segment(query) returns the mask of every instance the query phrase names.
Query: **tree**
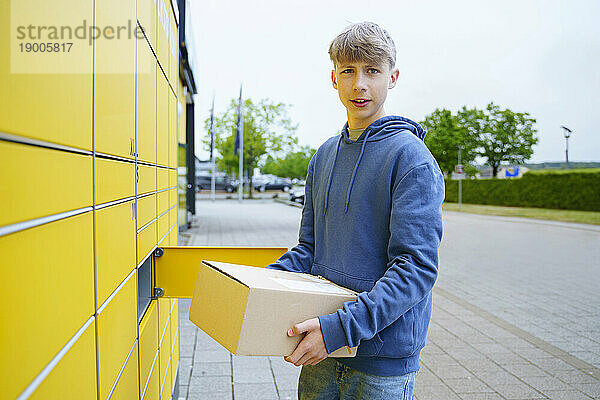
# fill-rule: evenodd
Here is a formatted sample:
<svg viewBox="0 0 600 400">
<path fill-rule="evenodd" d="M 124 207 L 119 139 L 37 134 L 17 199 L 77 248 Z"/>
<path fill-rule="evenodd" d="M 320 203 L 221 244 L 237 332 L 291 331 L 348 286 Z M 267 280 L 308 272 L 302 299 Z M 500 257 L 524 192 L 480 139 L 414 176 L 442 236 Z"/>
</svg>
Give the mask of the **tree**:
<svg viewBox="0 0 600 400">
<path fill-rule="evenodd" d="M 522 164 L 530 158 L 533 153 L 532 147 L 539 141 L 535 135 L 537 131 L 534 126 L 536 120 L 529 117 L 529 113 L 516 113 L 508 109 L 503 109 L 491 102 L 485 110 L 469 109 L 465 107 L 458 113 L 458 119 L 461 125 L 467 129 L 473 135 L 477 137 L 478 154 L 486 159 L 486 163 L 492 167 L 492 175 L 495 179 L 501 162 L 508 162 Z"/>
<path fill-rule="evenodd" d="M 477 155 L 476 149 L 477 145 L 477 139 L 470 130 L 461 125 L 457 117 L 450 110 L 442 109 L 436 109 L 433 113 L 427 115 L 421 124 L 428 132 L 425 138 L 425 143 L 437 161 L 442 171 L 446 172 L 450 176 L 458 163 L 458 148 L 462 147 L 461 156 L 461 162 L 467 166 L 466 170 L 472 171 L 476 169 L 470 165 L 475 159 Z"/>
<path fill-rule="evenodd" d="M 309 162 L 316 150 L 307 146 L 303 146 L 297 151 L 288 153 L 282 158 L 275 158 L 269 155 L 261 171 L 265 174 L 270 174 L 282 177 L 301 179 L 305 179 L 308 169 Z"/>
<path fill-rule="evenodd" d="M 290 149 L 298 142 L 294 134 L 297 128 L 287 115 L 287 105 L 280 103 L 273 103 L 267 99 L 262 99 L 256 104 L 250 99 L 246 99 L 243 103 L 243 166 L 250 183 L 250 196 L 252 196 L 252 183 L 253 171 L 268 152 L 277 154 Z M 239 173 L 239 159 L 234 153 L 237 113 L 237 99 L 232 99 L 227 109 L 224 113 L 215 116 L 213 128 L 215 133 L 215 148 L 220 155 L 217 159 L 217 168 L 225 170 L 229 175 Z M 210 150 L 210 136 L 202 140 L 206 148 Z M 205 125 L 207 132 L 210 125 L 210 118 L 206 118 Z"/>
</svg>

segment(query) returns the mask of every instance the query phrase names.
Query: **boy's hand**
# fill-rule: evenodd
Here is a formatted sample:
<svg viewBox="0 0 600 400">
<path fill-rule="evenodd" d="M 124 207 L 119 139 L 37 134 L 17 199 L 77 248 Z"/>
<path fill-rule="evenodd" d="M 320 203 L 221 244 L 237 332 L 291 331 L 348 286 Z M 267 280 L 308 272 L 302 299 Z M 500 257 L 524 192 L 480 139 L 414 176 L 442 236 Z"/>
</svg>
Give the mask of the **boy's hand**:
<svg viewBox="0 0 600 400">
<path fill-rule="evenodd" d="M 293 353 L 289 356 L 284 357 L 285 361 L 292 363 L 297 366 L 304 365 L 314 365 L 325 359 L 328 355 L 320 327 L 320 323 L 318 318 L 314 318 L 295 325 L 289 330 L 287 334 L 292 337 L 300 335 L 305 332 L 307 333 L 297 346 Z"/>
</svg>

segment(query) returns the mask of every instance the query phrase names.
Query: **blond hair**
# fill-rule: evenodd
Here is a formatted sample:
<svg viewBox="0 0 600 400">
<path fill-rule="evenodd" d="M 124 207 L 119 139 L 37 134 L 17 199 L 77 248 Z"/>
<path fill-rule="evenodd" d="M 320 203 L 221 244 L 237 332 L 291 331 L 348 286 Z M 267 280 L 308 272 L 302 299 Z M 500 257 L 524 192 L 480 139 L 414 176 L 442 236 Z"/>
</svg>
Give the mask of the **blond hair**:
<svg viewBox="0 0 600 400">
<path fill-rule="evenodd" d="M 350 25 L 331 42 L 329 49 L 330 58 L 335 66 L 345 62 L 357 62 L 359 61 L 377 64 L 387 61 L 390 65 L 390 69 L 394 69 L 396 58 L 396 50 L 394 42 L 387 32 L 376 24 L 371 22 L 363 22 Z"/>
</svg>

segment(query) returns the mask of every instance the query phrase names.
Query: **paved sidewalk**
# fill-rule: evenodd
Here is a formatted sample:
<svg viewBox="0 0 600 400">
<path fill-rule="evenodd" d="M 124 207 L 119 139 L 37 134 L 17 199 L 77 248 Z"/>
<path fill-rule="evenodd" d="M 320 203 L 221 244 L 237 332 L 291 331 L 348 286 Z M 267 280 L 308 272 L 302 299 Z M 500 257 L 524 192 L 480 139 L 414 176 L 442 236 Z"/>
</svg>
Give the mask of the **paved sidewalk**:
<svg viewBox="0 0 600 400">
<path fill-rule="evenodd" d="M 514 284 L 526 281 L 534 271 L 527 271 L 525 265 L 510 269 L 511 279 L 503 279 L 501 273 L 493 271 L 494 262 L 501 262 L 498 257 L 472 263 L 459 251 L 456 237 L 465 225 L 471 223 L 468 240 L 472 242 L 477 235 L 489 235 L 468 214 L 445 213 L 445 240 L 453 249 L 442 246 L 440 278 L 434 290 L 433 312 L 427 345 L 421 355 L 422 368 L 417 377 L 416 400 L 485 399 L 600 399 L 600 371 L 592 355 L 600 353 L 598 305 L 599 295 L 587 289 L 596 286 L 600 268 L 590 258 L 590 263 L 582 266 L 597 278 L 579 284 L 574 276 L 565 277 L 567 294 L 578 311 L 589 318 L 578 319 L 579 326 L 566 325 L 559 313 L 552 313 L 554 303 L 560 309 L 556 296 L 561 284 L 551 276 L 539 275 L 536 285 Z M 187 320 L 190 301 L 180 301 L 181 338 L 180 399 L 295 399 L 299 369 L 277 357 L 235 357 Z M 245 201 L 241 204 L 234 200 L 198 201 L 197 225 L 183 235 L 188 245 L 217 245 L 291 246 L 296 243 L 301 209 L 268 200 Z M 506 312 L 516 303 L 513 297 L 526 287 L 533 287 L 536 296 L 519 310 L 517 319 L 511 319 Z M 486 225 L 506 236 L 502 229 L 511 229 L 511 225 L 504 226 L 498 218 L 478 216 Z M 591 237 L 575 229 L 572 234 L 587 247 L 587 240 L 598 240 L 598 233 L 591 232 Z M 514 225 L 514 229 L 537 231 L 530 220 Z M 488 248 L 473 249 L 468 247 L 469 255 L 488 254 Z M 538 333 L 556 327 L 552 341 Z M 552 282 L 545 304 L 542 288 L 546 281 Z M 580 289 L 587 301 L 580 304 L 576 293 L 569 292 Z M 523 316 L 535 319 L 536 324 L 523 323 Z M 462 269 L 459 260 L 464 260 L 469 269 Z"/>
</svg>

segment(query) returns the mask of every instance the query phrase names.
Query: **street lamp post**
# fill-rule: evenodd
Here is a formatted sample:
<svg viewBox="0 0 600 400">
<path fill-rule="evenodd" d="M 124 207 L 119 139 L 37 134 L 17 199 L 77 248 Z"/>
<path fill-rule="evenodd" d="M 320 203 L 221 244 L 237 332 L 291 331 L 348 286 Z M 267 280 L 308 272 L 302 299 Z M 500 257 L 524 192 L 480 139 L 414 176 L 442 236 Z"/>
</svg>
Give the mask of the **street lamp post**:
<svg viewBox="0 0 600 400">
<path fill-rule="evenodd" d="M 561 126 L 561 127 L 563 130 L 563 134 L 565 138 L 566 142 L 566 147 L 565 151 L 566 159 L 566 169 L 569 169 L 568 150 L 568 140 L 571 135 L 572 131 L 568 128 L 565 126 Z"/>
</svg>

